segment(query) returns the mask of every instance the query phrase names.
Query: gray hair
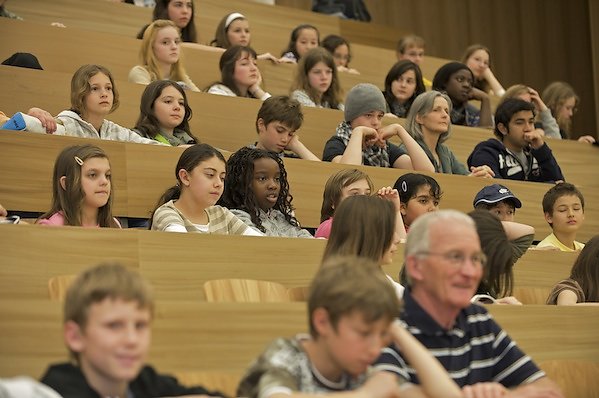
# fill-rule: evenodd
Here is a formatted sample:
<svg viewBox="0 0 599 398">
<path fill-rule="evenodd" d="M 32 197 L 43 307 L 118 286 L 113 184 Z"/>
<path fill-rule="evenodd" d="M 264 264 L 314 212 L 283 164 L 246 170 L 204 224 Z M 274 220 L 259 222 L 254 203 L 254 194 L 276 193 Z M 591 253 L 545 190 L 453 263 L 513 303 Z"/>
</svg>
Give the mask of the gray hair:
<svg viewBox="0 0 599 398">
<path fill-rule="evenodd" d="M 420 124 L 416 122 L 416 116 L 418 115 L 422 117 L 426 116 L 427 114 L 431 112 L 434 106 L 434 102 L 437 97 L 442 97 L 448 102 L 449 112 L 451 115 L 452 107 L 452 103 L 449 97 L 444 93 L 432 90 L 421 94 L 414 100 L 411 106 L 405 122 L 405 127 L 409 134 L 415 139 L 424 140 L 422 129 Z M 442 143 L 450 137 L 451 131 L 451 121 L 450 121 L 447 132 L 441 134 L 438 142 Z M 434 147 L 429 149 L 434 150 Z"/>
<path fill-rule="evenodd" d="M 430 212 L 418 217 L 414 223 L 410 227 L 404 251 L 406 257 L 420 253 L 425 252 L 430 250 L 430 230 L 432 226 L 442 221 L 451 221 L 455 223 L 461 223 L 470 226 L 474 229 L 475 225 L 473 219 L 466 214 L 456 210 L 438 210 L 440 211 Z"/>
</svg>

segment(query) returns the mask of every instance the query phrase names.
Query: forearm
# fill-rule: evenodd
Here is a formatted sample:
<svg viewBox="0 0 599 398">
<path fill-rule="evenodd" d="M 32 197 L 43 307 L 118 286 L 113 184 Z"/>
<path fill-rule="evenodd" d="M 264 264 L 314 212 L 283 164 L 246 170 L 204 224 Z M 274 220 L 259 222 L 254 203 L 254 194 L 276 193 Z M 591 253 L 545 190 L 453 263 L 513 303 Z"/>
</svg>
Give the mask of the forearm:
<svg viewBox="0 0 599 398">
<path fill-rule="evenodd" d="M 495 74 L 491 74 L 486 79 L 491 89 L 496 96 L 502 96 L 505 92 L 505 90 L 498 80 L 494 75 Z"/>
<path fill-rule="evenodd" d="M 539 117 L 541 124 L 542 122 L 544 133 L 545 131 L 545 136 L 556 139 L 561 139 L 561 135 L 559 131 L 559 127 L 555 119 L 552 115 L 549 109 L 544 110 L 540 111 Z"/>
<path fill-rule="evenodd" d="M 345 164 L 362 165 L 362 134 L 359 132 L 353 132 L 346 148 L 344 152 L 339 161 L 339 163 Z"/>
<path fill-rule="evenodd" d="M 502 224 L 507 236 L 508 240 L 512 241 L 526 235 L 530 235 L 535 233 L 535 229 L 532 226 L 515 222 L 507 221 L 502 221 Z"/>
<path fill-rule="evenodd" d="M 401 212 L 397 210 L 396 217 L 396 222 L 395 231 L 399 238 L 403 240 L 405 240 L 407 236 L 407 235 Z"/>
<path fill-rule="evenodd" d="M 313 161 L 320 161 L 320 159 L 309 150 L 303 143 L 299 142 L 297 144 L 292 147 L 288 148 L 290 150 L 300 157 L 300 158 Z"/>
<path fill-rule="evenodd" d="M 399 136 L 406 148 L 411 159 L 413 169 L 417 171 L 422 171 L 435 172 L 434 166 L 425 152 L 422 148 L 408 133 L 402 134 L 400 132 Z"/>
<path fill-rule="evenodd" d="M 481 99 L 480 114 L 479 127 L 493 127 L 492 114 L 490 100 L 488 97 Z"/>
</svg>

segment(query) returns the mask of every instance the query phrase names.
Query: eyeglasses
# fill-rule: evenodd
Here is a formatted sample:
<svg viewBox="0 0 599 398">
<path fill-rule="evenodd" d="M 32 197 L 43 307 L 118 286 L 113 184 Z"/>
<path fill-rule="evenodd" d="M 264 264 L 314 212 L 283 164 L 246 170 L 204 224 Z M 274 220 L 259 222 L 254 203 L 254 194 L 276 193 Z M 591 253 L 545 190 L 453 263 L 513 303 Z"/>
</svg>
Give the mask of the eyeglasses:
<svg viewBox="0 0 599 398">
<path fill-rule="evenodd" d="M 468 257 L 464 253 L 457 251 L 451 251 L 443 253 L 433 252 L 427 251 L 418 253 L 419 255 L 436 256 L 440 256 L 442 257 L 456 268 L 461 267 L 465 264 L 467 259 L 469 259 L 471 263 L 477 266 L 483 266 L 487 263 L 487 259 L 484 253 L 476 253 Z"/>
</svg>

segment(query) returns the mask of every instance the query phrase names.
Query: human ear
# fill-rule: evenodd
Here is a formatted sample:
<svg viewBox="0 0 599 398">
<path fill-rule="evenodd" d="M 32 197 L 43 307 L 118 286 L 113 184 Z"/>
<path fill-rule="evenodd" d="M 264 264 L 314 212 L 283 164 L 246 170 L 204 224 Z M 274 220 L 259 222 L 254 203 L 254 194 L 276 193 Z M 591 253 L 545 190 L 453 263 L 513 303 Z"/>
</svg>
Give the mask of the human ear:
<svg viewBox="0 0 599 398">
<path fill-rule="evenodd" d="M 65 343 L 69 349 L 75 352 L 82 352 L 85 347 L 85 342 L 84 338 L 83 333 L 79 325 L 73 321 L 67 321 L 64 326 L 64 337 Z"/>
<path fill-rule="evenodd" d="M 59 181 L 60 185 L 62 188 L 62 189 L 66 191 L 66 176 L 61 176 L 63 177 L 60 177 Z"/>
<path fill-rule="evenodd" d="M 407 214 L 407 204 L 403 202 L 400 202 L 400 211 L 402 216 L 406 216 Z"/>
<path fill-rule="evenodd" d="M 415 119 L 416 123 L 419 124 L 423 124 L 423 122 L 422 115 L 421 115 L 417 113 Z"/>
<path fill-rule="evenodd" d="M 330 318 L 328 312 L 325 308 L 319 307 L 314 310 L 312 314 L 312 322 L 315 329 L 319 336 L 324 336 L 328 335 L 332 328 L 331 326 Z"/>
<path fill-rule="evenodd" d="M 262 118 L 258 118 L 256 122 L 258 130 L 259 133 L 263 133 L 266 129 L 266 125 L 264 123 L 264 119 Z"/>
<path fill-rule="evenodd" d="M 544 215 L 544 217 L 547 223 L 552 224 L 552 214 L 547 212 L 545 212 Z"/>
<path fill-rule="evenodd" d="M 505 136 L 506 135 L 508 134 L 508 130 L 504 124 L 503 123 L 499 123 L 498 122 L 497 127 L 501 134 Z"/>
<path fill-rule="evenodd" d="M 178 171 L 178 175 L 179 179 L 180 180 L 182 185 L 186 186 L 186 187 L 190 185 L 190 183 L 189 172 L 183 168 Z"/>
<path fill-rule="evenodd" d="M 409 255 L 411 256 L 406 257 L 405 263 L 406 271 L 408 275 L 412 280 L 421 281 L 424 279 L 423 265 L 421 261 L 419 261 L 417 257 L 413 255 Z"/>
</svg>

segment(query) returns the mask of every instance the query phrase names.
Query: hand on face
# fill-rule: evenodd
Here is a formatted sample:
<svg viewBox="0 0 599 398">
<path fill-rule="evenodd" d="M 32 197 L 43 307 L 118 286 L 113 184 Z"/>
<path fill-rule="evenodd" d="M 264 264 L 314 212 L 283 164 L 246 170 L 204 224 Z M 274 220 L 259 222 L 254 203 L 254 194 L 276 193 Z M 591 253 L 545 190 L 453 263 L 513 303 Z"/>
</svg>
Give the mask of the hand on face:
<svg viewBox="0 0 599 398">
<path fill-rule="evenodd" d="M 401 204 L 399 194 L 397 190 L 389 186 L 380 189 L 377 193 L 378 196 L 383 199 L 391 201 L 394 205 L 396 211 L 399 212 L 401 209 Z"/>
<path fill-rule="evenodd" d="M 543 137 L 542 136 L 537 129 L 536 129 L 529 132 L 525 132 L 524 135 L 524 140 L 529 144 L 532 149 L 537 149 L 541 147 L 544 143 Z"/>
<path fill-rule="evenodd" d="M 362 135 L 362 144 L 363 148 L 367 148 L 378 144 L 379 140 L 379 135 L 376 129 L 364 126 L 359 126 L 353 131 L 359 131 Z"/>
<path fill-rule="evenodd" d="M 473 87 L 472 87 L 469 94 L 469 99 L 472 99 L 481 101 L 485 99 L 488 99 L 488 94 L 487 94 L 483 91 L 477 88 Z"/>
</svg>

